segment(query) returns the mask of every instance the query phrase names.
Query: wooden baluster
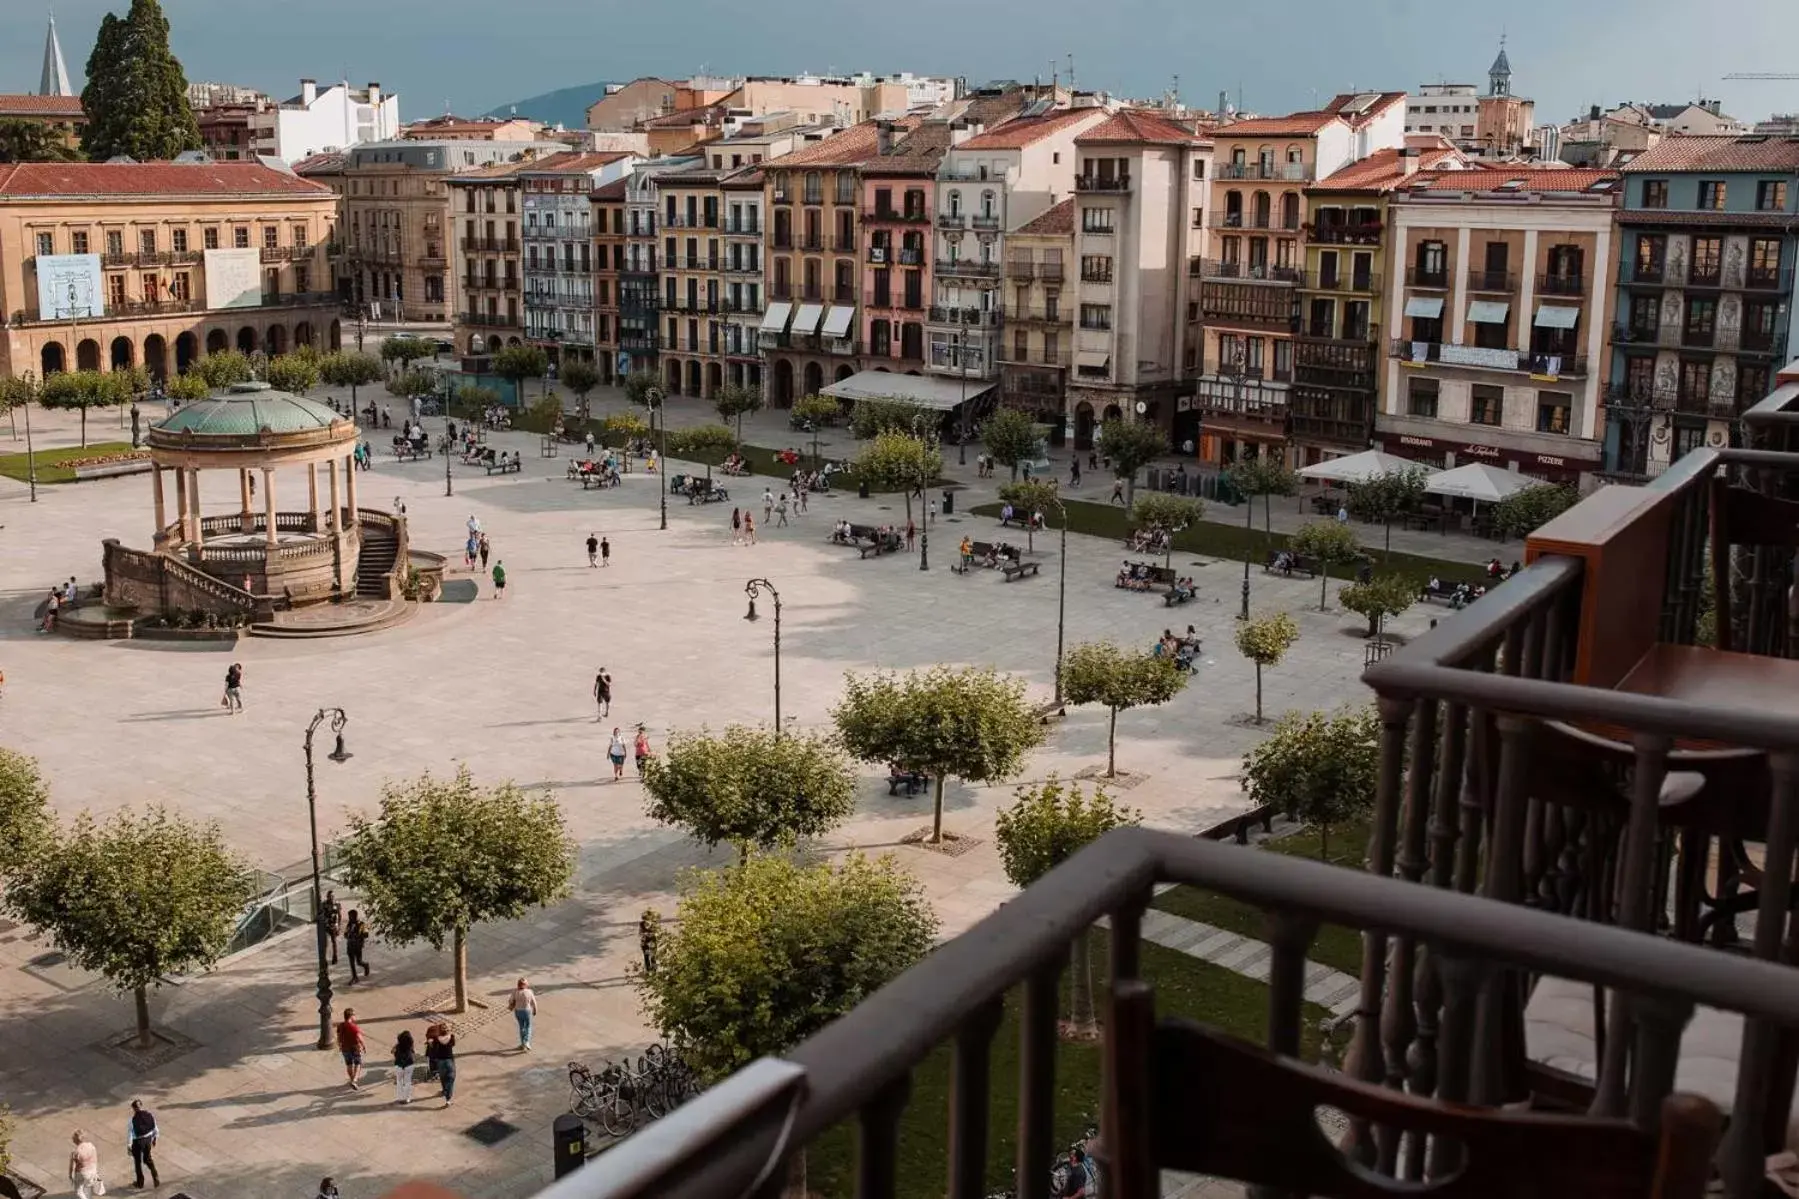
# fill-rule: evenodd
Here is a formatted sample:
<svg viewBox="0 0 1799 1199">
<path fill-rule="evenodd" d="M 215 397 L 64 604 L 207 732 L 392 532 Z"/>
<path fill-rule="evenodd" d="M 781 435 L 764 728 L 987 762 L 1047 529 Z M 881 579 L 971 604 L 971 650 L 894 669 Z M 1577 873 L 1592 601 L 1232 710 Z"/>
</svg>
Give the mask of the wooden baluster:
<svg viewBox="0 0 1799 1199">
<path fill-rule="evenodd" d="M 1628 1109 L 1630 1119 L 1645 1131 L 1653 1133 L 1658 1128 L 1663 1102 L 1673 1091 L 1682 1035 L 1693 1013 L 1693 1003 L 1676 997 L 1635 996 L 1630 1001 L 1632 1019 L 1635 1025 L 1636 1043 L 1632 1066 Z"/>
<path fill-rule="evenodd" d="M 1265 936 L 1273 951 L 1268 979 L 1269 993 L 1267 1047 L 1272 1053 L 1295 1058 L 1299 1055 L 1303 1020 L 1303 1005 L 1307 952 L 1317 932 L 1317 920 L 1291 913 L 1272 911 L 1265 915 Z M 1256 1185 L 1248 1189 L 1248 1199 L 1300 1199 L 1290 1192 Z M 1352 1129 L 1352 1140 L 1367 1141 L 1367 1130 L 1363 1127 Z M 1375 1129 L 1375 1137 L 1390 1134 L 1392 1130 Z M 1381 1141 L 1381 1157 L 1385 1157 L 1385 1144 Z"/>
<path fill-rule="evenodd" d="M 1591 886 L 1591 879 L 1582 876 L 1582 861 L 1586 851 L 1586 840 L 1591 827 L 1587 814 L 1583 809 L 1564 807 L 1562 811 L 1563 832 L 1554 881 L 1553 910 L 1563 915 L 1580 916 L 1586 890 Z"/>
<path fill-rule="evenodd" d="M 1538 831 L 1539 855 L 1542 866 L 1534 887 L 1534 906 L 1557 913 L 1564 911 L 1560 904 L 1560 881 L 1558 873 L 1566 840 L 1566 822 L 1567 809 L 1560 805 L 1544 805 Z"/>
<path fill-rule="evenodd" d="M 1501 742 L 1492 836 L 1480 893 L 1501 902 L 1518 904 L 1522 899 L 1522 856 L 1526 811 L 1525 783 L 1536 722 L 1506 713 L 1497 718 Z M 1478 1007 L 1476 1044 L 1479 1055 L 1473 1073 L 1473 1102 L 1494 1106 L 1508 1098 L 1506 1051 L 1520 1033 L 1513 1026 L 1522 1009 L 1518 975 L 1512 970 L 1496 974 L 1484 985 Z"/>
<path fill-rule="evenodd" d="M 1128 978 L 1110 988 L 1105 1029 L 1105 1090 L 1101 1145 L 1098 1154 L 1102 1173 L 1101 1192 L 1117 1199 L 1156 1199 L 1161 1178 L 1153 1160 L 1150 1061 L 1155 1022 L 1153 990 L 1148 983 Z"/>
<path fill-rule="evenodd" d="M 909 1073 L 883 1089 L 859 1110 L 857 1129 L 857 1167 L 855 1199 L 894 1199 L 898 1174 L 898 1138 L 899 1124 L 910 1088 Z"/>
<path fill-rule="evenodd" d="M 985 1184 L 988 1152 L 991 1075 L 991 1045 L 1003 1014 L 1003 1002 L 995 999 L 980 1006 L 958 1029 L 952 1061 L 949 1142 L 949 1199 L 981 1199 L 989 1192 Z"/>
<path fill-rule="evenodd" d="M 1435 775 L 1429 835 L 1431 844 L 1428 885 L 1446 889 L 1453 883 L 1455 846 L 1458 832 L 1458 805 L 1463 787 L 1463 758 L 1469 710 L 1462 704 L 1446 704 L 1443 730 L 1438 739 L 1438 768 Z M 1409 1087 L 1412 1094 L 1427 1097 L 1434 1095 L 1438 1084 L 1438 1040 L 1444 991 L 1437 971 L 1437 949 L 1427 943 L 1418 945 L 1414 987 L 1417 1029 L 1407 1056 Z M 1404 1177 L 1414 1180 L 1423 1176 L 1426 1140 L 1414 1137 L 1409 1140 Z"/>
<path fill-rule="evenodd" d="M 1063 962 L 1059 958 L 1031 975 L 1026 981 L 1020 1024 L 1019 1118 L 1015 1167 L 1018 1199 L 1048 1199 L 1049 1165 L 1053 1155 L 1055 1072 L 1060 975 Z"/>
<path fill-rule="evenodd" d="M 1444 993 L 1442 1032 L 1439 1059 L 1437 1098 L 1449 1104 L 1467 1102 L 1473 1088 L 1475 1041 L 1481 998 L 1497 972 L 1491 960 L 1464 956 L 1455 951 L 1433 945 L 1432 953 Z M 1433 1139 L 1428 1156 L 1428 1178 L 1442 1178 L 1453 1174 L 1460 1168 L 1461 1146 L 1451 1138 Z"/>
<path fill-rule="evenodd" d="M 1409 762 L 1405 780 L 1404 804 L 1396 864 L 1402 879 L 1419 884 L 1425 871 L 1425 839 L 1431 804 L 1432 772 L 1436 762 L 1436 731 L 1437 703 L 1420 699 L 1414 705 Z M 1386 1083 L 1390 1088 L 1405 1089 L 1407 1079 L 1409 1053 L 1417 1027 L 1414 1000 L 1417 946 L 1413 937 L 1397 937 L 1390 948 L 1388 984 L 1382 1019 L 1383 1042 L 1386 1056 Z M 1392 1133 L 1381 1141 L 1379 1167 L 1384 1173 L 1397 1174 L 1400 1138 Z"/>
</svg>

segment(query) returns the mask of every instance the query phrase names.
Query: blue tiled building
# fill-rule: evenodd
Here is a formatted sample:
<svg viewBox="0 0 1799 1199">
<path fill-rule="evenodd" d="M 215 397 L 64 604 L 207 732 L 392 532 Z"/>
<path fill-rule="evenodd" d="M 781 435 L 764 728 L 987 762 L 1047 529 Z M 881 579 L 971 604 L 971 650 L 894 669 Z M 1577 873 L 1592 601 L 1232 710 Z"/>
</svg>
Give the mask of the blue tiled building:
<svg viewBox="0 0 1799 1199">
<path fill-rule="evenodd" d="M 1620 241 L 1605 449 L 1607 469 L 1625 476 L 1651 476 L 1695 446 L 1728 444 L 1737 437 L 1736 415 L 1766 396 L 1776 369 L 1799 354 L 1799 322 L 1795 322 L 1795 260 L 1799 247 L 1799 138 L 1752 136 L 1670 136 L 1623 167 L 1624 201 L 1619 213 Z"/>
</svg>

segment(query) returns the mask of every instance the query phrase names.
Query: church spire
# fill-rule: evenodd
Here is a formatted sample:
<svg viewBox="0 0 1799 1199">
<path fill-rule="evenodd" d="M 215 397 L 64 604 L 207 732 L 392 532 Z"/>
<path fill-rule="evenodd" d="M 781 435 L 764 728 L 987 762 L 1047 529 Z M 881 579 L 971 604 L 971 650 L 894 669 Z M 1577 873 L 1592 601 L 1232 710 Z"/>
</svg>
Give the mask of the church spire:
<svg viewBox="0 0 1799 1199">
<path fill-rule="evenodd" d="M 70 96 L 74 94 L 52 15 L 49 21 L 41 78 L 38 94 L 45 96 Z"/>
<path fill-rule="evenodd" d="M 1502 34 L 1499 51 L 1489 71 L 1490 94 L 1494 96 L 1504 96 L 1510 94 L 1511 69 L 1505 47 L 1506 37 Z"/>
</svg>

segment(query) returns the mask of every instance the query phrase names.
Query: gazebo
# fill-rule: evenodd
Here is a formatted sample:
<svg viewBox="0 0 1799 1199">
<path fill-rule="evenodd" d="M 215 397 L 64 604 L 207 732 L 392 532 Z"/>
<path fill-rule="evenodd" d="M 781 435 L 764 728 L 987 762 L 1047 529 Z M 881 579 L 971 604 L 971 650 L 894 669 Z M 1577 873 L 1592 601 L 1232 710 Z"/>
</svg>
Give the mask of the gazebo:
<svg viewBox="0 0 1799 1199">
<path fill-rule="evenodd" d="M 212 398 L 185 405 L 149 429 L 147 439 L 152 465 L 155 530 L 150 554 L 106 543 L 107 604 L 150 612 L 190 611 L 265 619 L 273 611 L 359 594 L 397 598 L 396 563 L 405 564 L 405 524 L 390 513 L 365 511 L 359 506 L 353 454 L 359 438 L 356 423 L 327 406 L 259 383 L 244 383 Z M 236 511 L 203 515 L 202 474 L 236 474 Z M 305 506 L 282 510 L 281 499 L 301 471 L 305 478 Z M 173 474 L 173 519 L 165 485 Z"/>
</svg>

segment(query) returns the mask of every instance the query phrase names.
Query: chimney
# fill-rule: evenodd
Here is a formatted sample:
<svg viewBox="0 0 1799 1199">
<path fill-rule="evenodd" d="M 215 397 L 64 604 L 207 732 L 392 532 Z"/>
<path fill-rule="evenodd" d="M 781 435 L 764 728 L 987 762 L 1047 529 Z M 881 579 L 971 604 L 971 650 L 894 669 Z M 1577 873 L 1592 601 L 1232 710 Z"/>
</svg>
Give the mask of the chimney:
<svg viewBox="0 0 1799 1199">
<path fill-rule="evenodd" d="M 370 81 L 367 86 L 368 103 L 372 106 L 379 106 L 382 100 L 381 85 L 378 81 Z"/>
<path fill-rule="evenodd" d="M 881 121 L 876 123 L 877 141 L 877 154 L 884 157 L 890 155 L 893 151 L 893 125 L 889 122 Z"/>
<path fill-rule="evenodd" d="M 1596 121 L 1600 119 L 1601 111 L 1599 106 L 1597 104 L 1590 106 L 1589 120 Z"/>
<path fill-rule="evenodd" d="M 310 106 L 316 101 L 317 95 L 316 81 L 312 79 L 303 79 L 300 81 L 301 87 L 301 100 L 303 105 Z"/>
<path fill-rule="evenodd" d="M 1408 146 L 1399 150 L 1398 158 L 1401 176 L 1410 177 L 1417 171 L 1419 164 L 1419 152 L 1415 149 Z"/>
</svg>

